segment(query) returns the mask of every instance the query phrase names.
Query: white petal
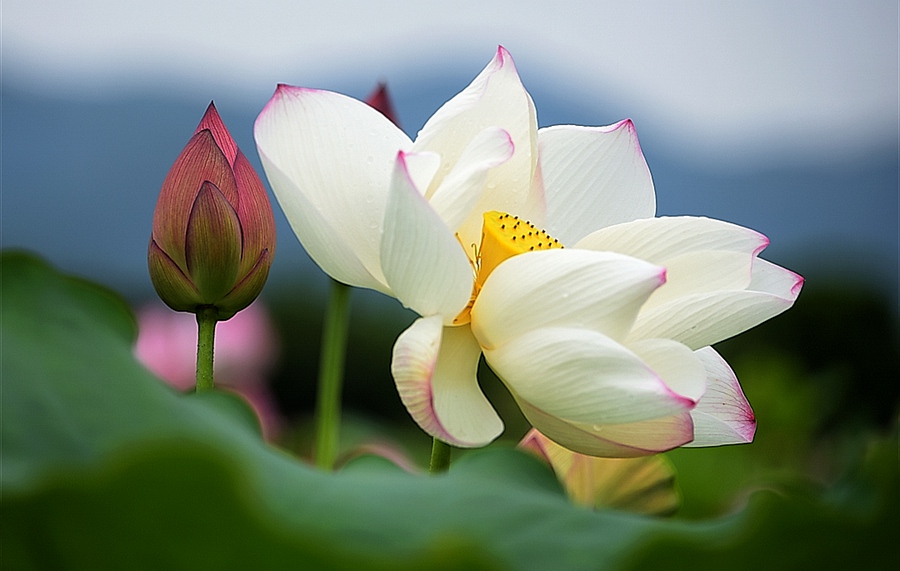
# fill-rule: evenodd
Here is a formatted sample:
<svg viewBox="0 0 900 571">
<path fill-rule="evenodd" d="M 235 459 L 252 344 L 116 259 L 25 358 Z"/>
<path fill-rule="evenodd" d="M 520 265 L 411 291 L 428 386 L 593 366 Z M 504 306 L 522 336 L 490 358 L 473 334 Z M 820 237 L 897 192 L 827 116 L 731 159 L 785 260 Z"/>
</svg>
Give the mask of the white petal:
<svg viewBox="0 0 900 571">
<path fill-rule="evenodd" d="M 573 451 L 591 456 L 624 458 L 644 456 L 666 451 L 683 445 L 691 440 L 693 431 L 692 419 L 688 412 L 642 422 L 593 426 L 584 424 L 570 423 L 545 413 L 526 402 L 518 401 L 523 413 L 532 425 L 545 435 L 561 445 Z"/>
<path fill-rule="evenodd" d="M 751 282 L 747 289 L 754 291 L 764 292 L 793 301 L 797 298 L 804 282 L 804 278 L 798 274 L 765 260 L 757 258 L 754 262 Z"/>
<path fill-rule="evenodd" d="M 433 115 L 418 134 L 413 151 L 437 151 L 442 157 L 441 169 L 434 180 L 437 185 L 452 171 L 467 145 L 481 132 L 488 127 L 498 127 L 506 131 L 512 140 L 515 152 L 511 159 L 490 172 L 485 187 L 485 191 L 475 210 L 457 230 L 465 246 L 479 243 L 482 221 L 481 212 L 496 210 L 518 214 L 526 203 L 536 162 L 537 134 L 537 120 L 533 103 L 521 83 L 510 54 L 500 46 L 495 57 L 467 88 L 450 100 Z"/>
<path fill-rule="evenodd" d="M 752 441 L 756 430 L 756 422 L 754 414 L 740 387 L 738 380 L 725 360 L 712 347 L 705 347 L 694 352 L 704 364 L 708 378 L 708 387 L 706 393 L 691 413 L 694 423 L 694 441 L 685 446 L 695 447 L 747 443 Z"/>
<path fill-rule="evenodd" d="M 684 296 L 646 311 L 641 311 L 628 338 L 632 340 L 651 338 L 672 338 L 694 349 L 713 344 L 738 334 L 785 311 L 793 304 L 802 286 L 803 279 L 793 272 L 757 258 L 753 265 L 753 276 L 747 290 L 711 292 Z"/>
<path fill-rule="evenodd" d="M 643 313 L 683 296 L 723 290 L 742 290 L 748 286 L 752 277 L 752 267 L 755 257 L 769 242 L 764 236 L 752 230 L 717 220 L 693 217 L 678 217 L 639 220 L 606 228 L 592 234 L 579 242 L 577 246 L 594 250 L 613 251 L 637 257 L 667 267 L 667 282 L 655 292 L 643 307 Z"/>
<path fill-rule="evenodd" d="M 379 261 L 380 235 L 394 161 L 398 150 L 409 148 L 412 143 L 406 135 L 380 113 L 364 103 L 336 93 L 281 85 L 257 119 L 254 131 L 258 149 L 280 205 L 296 230 L 313 215 L 302 212 L 312 207 L 319 217 L 330 222 L 334 238 L 346 245 L 377 280 L 382 282 Z M 273 167 L 281 173 L 276 176 L 268 171 Z M 303 240 L 305 234 L 301 229 L 297 234 Z M 285 180 L 292 182 L 286 187 Z"/>
<path fill-rule="evenodd" d="M 458 228 L 469 215 L 482 193 L 490 170 L 509 160 L 514 150 L 512 140 L 507 132 L 497 127 L 489 127 L 478 134 L 472 142 L 468 145 L 451 172 L 447 175 L 428 200 L 450 229 Z"/>
<path fill-rule="evenodd" d="M 687 252 L 664 261 L 666 269 L 666 283 L 654 292 L 641 311 L 646 311 L 684 296 L 723 290 L 743 290 L 751 283 L 754 258 L 752 254 L 740 252 L 711 250 Z"/>
<path fill-rule="evenodd" d="M 515 396 L 547 414 L 572 422 L 591 424 L 626 423 L 652 419 L 686 411 L 694 406 L 694 401 L 675 393 L 635 354 L 601 333 L 573 328 L 542 328 L 521 335 L 492 350 L 485 350 L 485 357 L 488 363 Z"/>
<path fill-rule="evenodd" d="M 696 402 L 700 400 L 707 388 L 707 371 L 699 358 L 691 349 L 680 343 L 667 339 L 645 339 L 628 345 L 628 347 L 644 361 L 666 384 L 673 391 Z"/>
<path fill-rule="evenodd" d="M 440 166 L 441 160 L 440 156 L 436 153 L 430 152 L 409 152 L 404 155 L 408 173 L 415 187 L 424 195 Z"/>
<path fill-rule="evenodd" d="M 435 411 L 438 419 L 447 433 L 454 438 L 450 442 L 460 446 L 482 446 L 493 440 L 503 432 L 503 423 L 480 389 L 477 380 L 477 369 L 482 350 L 466 325 L 461 327 L 445 327 L 435 374 L 432 381 Z"/>
<path fill-rule="evenodd" d="M 481 351 L 467 327 L 443 327 L 438 315 L 419 319 L 398 338 L 393 350 L 392 371 L 401 399 L 413 418 L 429 435 L 459 447 L 472 447 L 483 446 L 495 439 L 503 431 L 503 423 L 482 393 L 477 383 L 476 372 Z"/>
<path fill-rule="evenodd" d="M 418 319 L 398 337 L 393 348 L 391 370 L 401 400 L 416 423 L 431 436 L 443 439 L 449 438 L 440 424 L 434 411 L 431 382 L 433 378 L 440 349 L 443 328 L 440 316 L 431 316 Z"/>
<path fill-rule="evenodd" d="M 382 268 L 387 282 L 396 297 L 405 305 L 423 316 L 440 315 L 444 317 L 444 323 L 449 324 L 467 304 L 471 296 L 474 276 L 469 260 L 456 238 L 414 185 L 407 172 L 402 151 L 398 156 L 385 216 L 381 253 Z"/>
<path fill-rule="evenodd" d="M 483 347 L 493 348 L 522 333 L 537 328 L 557 325 L 584 328 L 602 332 L 613 339 L 622 339 L 631 327 L 641 306 L 647 298 L 666 279 L 664 270 L 640 260 L 612 253 L 565 249 L 556 249 L 519 254 L 502 262 L 489 276 L 475 302 L 472 312 L 473 331 Z"/>
<path fill-rule="evenodd" d="M 564 243 L 572 245 L 585 236 L 601 228 L 641 218 L 653 217 L 655 213 L 655 194 L 651 174 L 640 148 L 634 126 L 629 119 L 607 127 L 587 127 L 564 125 L 540 129 L 538 135 L 540 171 L 547 208 L 546 230 Z"/>
<path fill-rule="evenodd" d="M 578 248 L 616 252 L 637 257 L 661 265 L 673 258 L 691 252 L 716 250 L 738 252 L 756 255 L 768 245 L 768 239 L 755 231 L 719 220 L 700 217 L 661 217 L 633 221 L 604 228 L 592 233 L 574 245 Z"/>
<path fill-rule="evenodd" d="M 261 160 L 271 186 L 278 189 L 276 195 L 283 210 L 287 213 L 288 220 L 297 237 L 310 257 L 318 264 L 321 269 L 337 281 L 353 286 L 369 288 L 391 295 L 390 288 L 383 282 L 384 278 L 379 267 L 373 267 L 371 273 L 358 256 L 358 252 L 344 241 L 345 235 L 340 228 L 334 226 L 331 221 L 324 218 L 320 212 L 278 167 L 269 162 L 266 155 L 261 154 Z"/>
</svg>

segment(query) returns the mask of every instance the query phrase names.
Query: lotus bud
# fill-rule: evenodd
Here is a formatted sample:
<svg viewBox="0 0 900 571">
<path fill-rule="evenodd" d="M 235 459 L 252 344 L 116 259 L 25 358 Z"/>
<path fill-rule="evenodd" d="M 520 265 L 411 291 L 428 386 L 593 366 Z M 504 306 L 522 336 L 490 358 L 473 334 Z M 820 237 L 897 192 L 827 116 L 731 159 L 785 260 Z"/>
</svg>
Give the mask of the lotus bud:
<svg viewBox="0 0 900 571">
<path fill-rule="evenodd" d="M 400 127 L 399 121 L 394 107 L 392 99 L 389 93 L 385 82 L 380 82 L 373 91 L 369 94 L 365 100 L 367 104 L 380 112 L 387 118 L 396 125 Z"/>
<path fill-rule="evenodd" d="M 259 177 L 227 131 L 213 103 L 211 103 L 198 127 L 164 180 L 155 210 L 148 256 L 150 276 L 157 293 L 168 306 L 175 310 L 197 313 L 201 308 L 216 307 L 219 320 L 225 320 L 246 307 L 259 295 L 266 281 L 275 250 L 275 229 L 273 213 L 264 187 Z"/>
</svg>

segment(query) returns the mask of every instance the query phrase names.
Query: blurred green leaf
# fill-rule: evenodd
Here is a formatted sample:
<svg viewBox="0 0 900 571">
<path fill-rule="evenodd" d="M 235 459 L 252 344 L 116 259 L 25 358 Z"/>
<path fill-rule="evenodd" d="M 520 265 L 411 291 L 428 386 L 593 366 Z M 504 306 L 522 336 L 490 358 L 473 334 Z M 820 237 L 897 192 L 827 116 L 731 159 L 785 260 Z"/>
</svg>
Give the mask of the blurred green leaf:
<svg viewBox="0 0 900 571">
<path fill-rule="evenodd" d="M 847 512 L 844 504 L 813 496 L 801 499 L 770 496 L 740 514 L 707 524 L 669 521 L 616 512 L 594 512 L 568 504 L 551 472 L 538 461 L 512 449 L 496 448 L 467 454 L 442 476 L 412 475 L 377 461 L 360 462 L 337 474 L 321 473 L 262 441 L 240 402 L 226 396 L 203 398 L 181 395 L 157 380 L 133 359 L 134 320 L 124 303 L 109 291 L 63 275 L 25 254 L 4 254 L 0 262 L 2 277 L 2 414 L 0 418 L 1 567 L 11 569 L 613 569 L 643 561 L 666 561 L 669 555 L 714 558 L 746 557 L 742 565 L 769 561 L 768 568 L 784 567 L 765 558 L 774 549 L 787 550 L 811 564 L 827 568 L 830 559 L 820 556 L 816 531 L 841 539 L 851 555 L 857 542 L 877 556 L 885 553 L 872 546 L 897 515 L 886 516 L 880 496 L 864 489 L 875 500 L 868 510 Z"/>
<path fill-rule="evenodd" d="M 891 437 L 872 441 L 865 463 L 854 474 L 823 494 L 811 485 L 795 484 L 791 489 L 779 491 L 764 490 L 753 493 L 746 508 L 739 514 L 710 522 L 674 522 L 668 532 L 656 536 L 641 549 L 634 552 L 627 569 L 695 570 L 699 568 L 739 570 L 780 569 L 900 569 L 900 553 L 896 546 L 897 533 L 900 528 L 900 473 L 898 469 L 898 430 L 896 426 Z"/>
</svg>

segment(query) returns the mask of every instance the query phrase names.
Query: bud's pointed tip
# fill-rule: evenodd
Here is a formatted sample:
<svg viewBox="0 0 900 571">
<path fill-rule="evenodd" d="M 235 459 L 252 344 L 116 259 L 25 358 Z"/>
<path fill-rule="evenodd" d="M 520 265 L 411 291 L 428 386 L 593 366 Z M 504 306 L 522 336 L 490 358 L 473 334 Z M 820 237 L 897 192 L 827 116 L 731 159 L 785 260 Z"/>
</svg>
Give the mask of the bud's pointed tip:
<svg viewBox="0 0 900 571">
<path fill-rule="evenodd" d="M 386 81 L 379 81 L 376 86 L 365 99 L 365 103 L 369 105 L 380 112 L 392 122 L 399 127 L 399 121 L 390 95 L 388 90 Z"/>
</svg>

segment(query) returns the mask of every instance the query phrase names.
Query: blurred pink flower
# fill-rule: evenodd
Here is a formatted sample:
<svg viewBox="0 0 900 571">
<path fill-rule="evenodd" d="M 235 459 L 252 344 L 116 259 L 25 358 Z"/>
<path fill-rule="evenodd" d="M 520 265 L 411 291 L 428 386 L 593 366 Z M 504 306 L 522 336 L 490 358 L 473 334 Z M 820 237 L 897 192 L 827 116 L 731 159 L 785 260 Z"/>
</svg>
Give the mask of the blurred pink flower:
<svg viewBox="0 0 900 571">
<path fill-rule="evenodd" d="M 279 413 L 266 384 L 266 378 L 278 354 L 278 342 L 269 317 L 263 305 L 257 301 L 227 321 L 218 323 L 215 338 L 215 376 L 218 387 L 235 391 L 245 396 L 259 416 L 265 438 L 275 435 L 280 424 Z M 181 390 L 193 389 L 195 382 L 197 323 L 193 314 L 172 311 L 160 302 L 151 302 L 138 310 L 139 335 L 135 347 L 135 355 L 148 369 L 171 385 Z"/>
</svg>

